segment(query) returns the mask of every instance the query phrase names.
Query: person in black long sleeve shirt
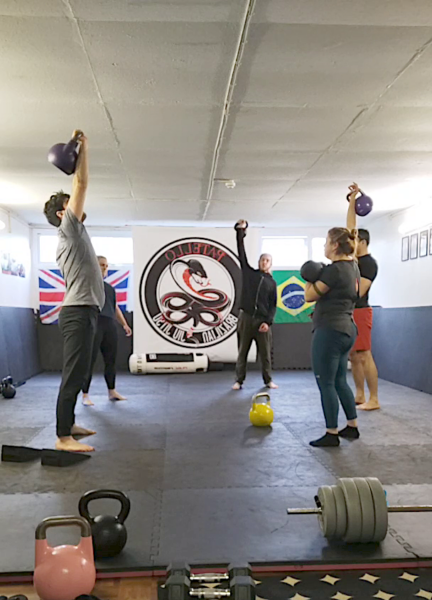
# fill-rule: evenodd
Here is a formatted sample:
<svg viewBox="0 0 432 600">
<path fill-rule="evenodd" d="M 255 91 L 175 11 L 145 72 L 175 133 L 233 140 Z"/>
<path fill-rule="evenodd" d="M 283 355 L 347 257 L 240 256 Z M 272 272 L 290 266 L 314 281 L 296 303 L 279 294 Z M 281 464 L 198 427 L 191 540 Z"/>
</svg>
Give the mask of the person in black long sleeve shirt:
<svg viewBox="0 0 432 600">
<path fill-rule="evenodd" d="M 266 386 L 273 389 L 279 387 L 272 381 L 271 372 L 271 351 L 272 339 L 271 328 L 276 310 L 277 294 L 276 283 L 270 273 L 272 262 L 271 256 L 267 254 L 261 255 L 258 269 L 252 268 L 248 262 L 244 246 L 247 225 L 246 221 L 242 220 L 235 225 L 238 253 L 242 270 L 242 283 L 241 308 L 238 326 L 238 336 L 239 352 L 236 367 L 236 382 L 233 387 L 234 391 L 241 389 L 246 376 L 247 357 L 253 340 L 256 341 L 261 362 L 263 379 Z"/>
</svg>

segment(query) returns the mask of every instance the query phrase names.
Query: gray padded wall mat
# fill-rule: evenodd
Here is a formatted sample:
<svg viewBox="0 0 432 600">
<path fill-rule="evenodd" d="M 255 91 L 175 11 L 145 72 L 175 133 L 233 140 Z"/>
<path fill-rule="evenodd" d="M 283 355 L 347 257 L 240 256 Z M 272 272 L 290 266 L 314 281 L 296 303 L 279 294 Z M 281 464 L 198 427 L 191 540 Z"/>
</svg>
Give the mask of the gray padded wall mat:
<svg viewBox="0 0 432 600">
<path fill-rule="evenodd" d="M 430 364 L 432 353 L 432 338 L 429 328 L 432 324 L 432 307 L 388 308 L 374 308 L 374 323 L 372 337 L 372 350 L 379 373 L 380 378 L 421 391 L 432 393 L 432 371 Z"/>
<path fill-rule="evenodd" d="M 59 328 L 57 324 L 48 325 L 42 324 L 39 318 L 37 320 L 37 327 L 39 354 L 42 370 L 47 371 L 61 371 L 62 367 L 62 337 Z M 132 337 L 127 338 L 119 324 L 118 329 L 118 342 L 117 369 L 120 371 L 129 371 L 128 363 L 129 357 L 132 352 Z M 103 370 L 103 364 L 101 355 L 99 354 L 94 371 L 99 372 Z M 130 326 L 133 328 L 133 318 L 132 313 L 126 313 L 125 317 Z"/>
<path fill-rule="evenodd" d="M 36 322 L 36 318 L 32 309 L 26 308 L 0 307 L 0 378 L 11 375 L 15 381 L 27 380 L 34 375 L 40 372 L 40 367 L 38 353 Z"/>
</svg>

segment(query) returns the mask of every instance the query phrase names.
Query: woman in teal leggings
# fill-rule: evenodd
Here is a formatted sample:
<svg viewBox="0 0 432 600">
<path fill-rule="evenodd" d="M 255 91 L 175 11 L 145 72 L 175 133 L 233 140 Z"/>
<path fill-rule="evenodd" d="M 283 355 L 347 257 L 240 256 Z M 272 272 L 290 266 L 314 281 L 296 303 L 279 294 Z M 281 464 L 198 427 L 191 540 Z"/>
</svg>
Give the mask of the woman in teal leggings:
<svg viewBox="0 0 432 600">
<path fill-rule="evenodd" d="M 358 439 L 357 417 L 354 394 L 347 382 L 347 368 L 349 353 L 354 344 L 357 334 L 357 330 L 353 320 L 353 311 L 358 294 L 360 275 L 354 256 L 356 240 L 356 233 L 344 228 L 333 228 L 328 233 L 325 248 L 325 256 L 333 262 L 323 269 L 317 282 L 307 284 L 305 290 L 305 301 L 310 302 L 316 301 L 313 319 L 312 363 L 314 372 L 320 392 L 327 430 L 324 436 L 309 443 L 315 447 L 339 446 L 339 438 Z M 339 400 L 347 419 L 347 426 L 339 432 L 338 425 Z"/>
</svg>

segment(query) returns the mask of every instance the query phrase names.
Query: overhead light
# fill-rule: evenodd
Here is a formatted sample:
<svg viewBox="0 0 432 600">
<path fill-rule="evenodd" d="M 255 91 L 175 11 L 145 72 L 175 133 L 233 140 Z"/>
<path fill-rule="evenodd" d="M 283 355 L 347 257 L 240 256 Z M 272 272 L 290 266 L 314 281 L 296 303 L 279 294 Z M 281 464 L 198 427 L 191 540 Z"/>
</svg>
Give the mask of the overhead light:
<svg viewBox="0 0 432 600">
<path fill-rule="evenodd" d="M 229 179 L 215 179 L 216 182 L 224 183 L 227 189 L 233 189 L 236 187 L 236 183 L 235 180 Z"/>
<path fill-rule="evenodd" d="M 0 230 L 1 230 L 5 229 L 6 225 L 4 221 L 0 220 Z"/>
</svg>

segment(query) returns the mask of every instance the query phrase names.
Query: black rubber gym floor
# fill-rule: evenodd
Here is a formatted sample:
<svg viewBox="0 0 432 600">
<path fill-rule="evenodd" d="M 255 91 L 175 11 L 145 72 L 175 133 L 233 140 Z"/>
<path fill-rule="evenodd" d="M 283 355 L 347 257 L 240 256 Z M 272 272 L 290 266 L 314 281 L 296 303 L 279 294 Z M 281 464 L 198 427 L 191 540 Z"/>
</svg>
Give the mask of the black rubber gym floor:
<svg viewBox="0 0 432 600">
<path fill-rule="evenodd" d="M 390 504 L 432 503 L 431 432 L 432 396 L 385 382 L 380 383 L 382 411 L 360 414 L 361 439 L 355 442 L 343 441 L 339 449 L 312 449 L 307 442 L 323 433 L 323 419 L 314 376 L 309 372 L 279 372 L 274 376 L 280 388 L 272 393 L 275 421 L 271 430 L 251 428 L 248 418 L 251 395 L 262 388 L 259 373 L 251 372 L 244 390 L 231 392 L 232 372 L 216 372 L 198 375 L 119 376 L 117 389 L 128 396 L 128 402 L 109 403 L 101 376 L 95 377 L 91 392 L 97 406 L 89 408 L 79 405 L 77 423 L 95 428 L 98 433 L 91 441 L 97 449 L 90 460 L 69 468 L 42 467 L 40 462 L 25 464 L 0 464 L 0 573 L 21 573 L 33 570 L 34 528 L 46 516 L 77 513 L 78 498 L 87 490 L 101 487 L 125 490 L 133 505 L 126 525 L 130 536 L 122 555 L 98 563 L 99 570 L 116 571 L 165 566 L 173 559 L 183 559 L 195 565 L 223 565 L 233 560 L 247 560 L 253 563 L 371 563 L 384 560 L 408 561 L 432 556 L 432 514 L 391 514 L 389 535 L 381 545 L 360 545 L 330 544 L 322 536 L 315 516 L 287 516 L 286 507 L 313 506 L 313 498 L 319 485 L 334 484 L 337 477 L 377 476 L 385 486 Z M 15 399 L 0 402 L 0 443 L 44 448 L 53 446 L 55 439 L 54 415 L 59 374 L 44 374 L 33 379 L 19 389 Z M 76 530 L 49 530 L 49 542 L 68 543 L 78 540 Z M 95 514 L 118 508 L 112 501 L 96 501 L 89 506 Z"/>
</svg>

